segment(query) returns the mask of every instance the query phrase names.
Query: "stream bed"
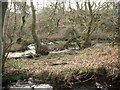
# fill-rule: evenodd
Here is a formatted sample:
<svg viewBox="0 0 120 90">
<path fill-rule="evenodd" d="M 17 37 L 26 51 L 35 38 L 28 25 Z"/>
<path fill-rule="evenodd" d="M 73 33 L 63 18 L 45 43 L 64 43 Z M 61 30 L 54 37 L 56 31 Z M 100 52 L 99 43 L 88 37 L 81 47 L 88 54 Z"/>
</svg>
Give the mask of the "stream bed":
<svg viewBox="0 0 120 90">
<path fill-rule="evenodd" d="M 35 54 L 36 54 L 35 49 L 35 44 L 29 44 L 31 45 L 26 46 L 30 49 L 23 52 L 9 52 L 9 53 L 8 57 L 12 58 L 13 57 L 23 57 L 29 55 L 30 53 Z M 63 53 L 67 53 L 73 50 L 77 53 L 78 52 L 80 52 L 78 50 L 80 49 L 77 47 L 69 47 L 68 49 L 60 50 L 55 51 L 54 49 L 54 51 L 50 51 L 50 54 L 56 54 Z M 111 43 L 98 43 L 92 46 L 93 47 L 105 46 L 112 45 L 112 43 Z M 52 44 L 53 44 L 53 43 L 52 42 Z"/>
</svg>

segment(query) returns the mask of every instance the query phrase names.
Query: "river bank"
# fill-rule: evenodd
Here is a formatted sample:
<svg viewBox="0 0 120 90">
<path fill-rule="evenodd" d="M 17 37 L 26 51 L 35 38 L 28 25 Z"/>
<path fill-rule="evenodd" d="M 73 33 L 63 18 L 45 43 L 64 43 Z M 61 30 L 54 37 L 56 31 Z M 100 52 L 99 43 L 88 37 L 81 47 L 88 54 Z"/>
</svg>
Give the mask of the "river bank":
<svg viewBox="0 0 120 90">
<path fill-rule="evenodd" d="M 83 50 L 78 51 L 78 53 L 60 53 L 62 54 L 56 53 L 52 53 L 47 56 L 43 56 L 30 58 L 17 58 L 19 59 L 12 58 L 8 60 L 5 66 L 5 71 L 3 74 L 3 85 L 8 84 L 9 86 L 13 81 L 15 85 L 18 81 L 18 80 L 22 80 L 26 79 L 28 82 L 28 80 L 30 77 L 43 82 L 39 82 L 39 84 L 42 83 L 46 83 L 51 85 L 54 87 L 58 87 L 71 88 L 75 85 L 79 83 L 89 82 L 90 81 L 95 83 L 96 82 L 104 83 L 105 82 L 109 85 L 113 86 L 113 87 L 115 86 L 110 84 L 113 83 L 119 82 L 119 77 L 120 73 L 119 68 L 120 64 L 118 58 L 119 55 L 118 50 L 118 46 L 113 47 L 111 46 L 101 46 L 99 47 L 90 47 Z"/>
</svg>

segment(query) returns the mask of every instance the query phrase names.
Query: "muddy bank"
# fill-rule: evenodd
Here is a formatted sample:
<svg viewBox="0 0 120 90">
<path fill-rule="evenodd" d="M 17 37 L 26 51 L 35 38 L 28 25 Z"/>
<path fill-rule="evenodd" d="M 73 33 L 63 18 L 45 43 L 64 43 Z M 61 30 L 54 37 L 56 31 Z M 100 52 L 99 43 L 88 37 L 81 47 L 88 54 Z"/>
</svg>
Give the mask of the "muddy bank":
<svg viewBox="0 0 120 90">
<path fill-rule="evenodd" d="M 11 81 L 12 82 L 8 81 L 7 83 L 3 83 L 4 86 L 3 87 L 4 89 L 2 90 L 5 90 L 5 88 L 11 88 L 10 90 L 14 89 L 15 88 L 19 89 L 21 88 L 34 89 L 32 88 L 37 89 L 44 89 L 42 88 L 49 90 L 59 90 L 63 89 L 74 90 L 79 90 L 84 89 L 91 90 L 95 90 L 99 89 L 104 90 L 118 90 L 120 87 L 119 85 L 120 81 L 120 75 L 115 79 L 117 80 L 112 81 L 111 79 L 113 78 L 109 77 L 106 77 L 106 75 L 101 75 L 97 73 L 93 73 L 89 72 L 91 73 L 85 73 L 80 75 L 81 76 L 78 81 L 78 79 L 76 79 L 79 75 L 77 73 L 73 73 L 71 77 L 70 75 L 69 81 L 67 80 L 66 82 L 64 78 L 60 78 L 59 76 L 55 76 L 55 81 L 52 81 L 49 79 L 46 80 L 45 77 L 43 81 L 42 78 L 39 77 L 31 74 L 30 76 L 25 78 L 21 77 L 21 80 L 19 77 L 19 80 Z M 21 73 L 17 73 L 18 76 Z M 17 77 L 15 76 L 10 76 L 13 77 Z M 75 78 L 75 75 L 77 77 Z M 88 77 L 85 77 L 86 76 Z M 81 78 L 83 79 L 80 79 Z"/>
</svg>

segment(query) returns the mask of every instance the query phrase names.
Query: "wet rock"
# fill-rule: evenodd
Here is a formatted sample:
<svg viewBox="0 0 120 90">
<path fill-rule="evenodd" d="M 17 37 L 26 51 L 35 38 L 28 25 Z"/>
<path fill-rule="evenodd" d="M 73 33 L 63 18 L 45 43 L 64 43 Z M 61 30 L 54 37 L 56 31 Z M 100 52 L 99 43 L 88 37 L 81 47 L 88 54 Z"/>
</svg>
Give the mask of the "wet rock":
<svg viewBox="0 0 120 90">
<path fill-rule="evenodd" d="M 108 85 L 105 83 L 101 84 L 97 82 L 95 83 L 97 90 L 108 90 Z"/>
<path fill-rule="evenodd" d="M 54 43 L 53 42 L 49 42 L 48 45 L 53 45 Z"/>
<path fill-rule="evenodd" d="M 31 78 L 28 78 L 28 81 L 33 81 L 33 78 L 29 77 Z"/>
<path fill-rule="evenodd" d="M 43 83 L 43 80 L 34 79 L 33 82 L 37 84 Z"/>
<path fill-rule="evenodd" d="M 29 49 L 34 50 L 35 48 L 35 44 L 31 44 L 27 46 Z"/>
<path fill-rule="evenodd" d="M 16 86 L 20 86 L 21 82 L 21 80 L 18 80 L 16 84 Z"/>
</svg>

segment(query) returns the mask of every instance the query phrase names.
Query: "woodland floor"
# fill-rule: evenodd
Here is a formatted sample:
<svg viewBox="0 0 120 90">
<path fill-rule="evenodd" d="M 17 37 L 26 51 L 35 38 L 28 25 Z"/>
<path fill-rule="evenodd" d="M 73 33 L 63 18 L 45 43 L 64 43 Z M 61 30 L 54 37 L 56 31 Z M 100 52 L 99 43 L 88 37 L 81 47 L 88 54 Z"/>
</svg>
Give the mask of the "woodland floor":
<svg viewBox="0 0 120 90">
<path fill-rule="evenodd" d="M 41 80 L 45 83 L 49 83 L 55 85 L 60 84 L 58 85 L 62 85 L 66 87 L 72 87 L 72 85 L 79 83 L 86 82 L 90 80 L 95 81 L 101 81 L 101 80 L 105 82 L 115 82 L 116 80 L 120 82 L 119 78 L 120 76 L 120 64 L 119 59 L 118 46 L 113 46 L 115 47 L 109 46 L 103 46 L 101 47 L 90 47 L 83 50 L 78 51 L 78 53 L 74 53 L 74 49 L 72 53 L 51 54 L 47 55 L 49 56 L 44 56 L 29 58 L 22 58 L 16 59 L 12 58 L 8 60 L 5 67 L 5 71 L 3 74 L 3 83 L 10 83 L 21 79 L 33 77 L 37 80 Z"/>
</svg>

